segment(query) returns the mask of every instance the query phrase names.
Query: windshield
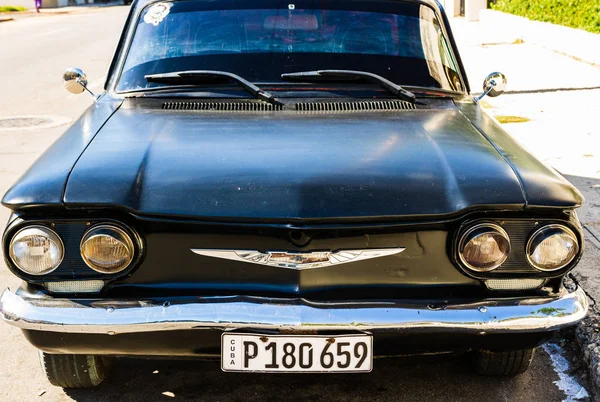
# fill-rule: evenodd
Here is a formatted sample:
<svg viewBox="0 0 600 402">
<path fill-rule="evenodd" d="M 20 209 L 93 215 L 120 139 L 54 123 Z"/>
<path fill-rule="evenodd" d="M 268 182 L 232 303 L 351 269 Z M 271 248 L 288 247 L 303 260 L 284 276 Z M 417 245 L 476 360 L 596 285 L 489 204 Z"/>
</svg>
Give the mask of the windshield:
<svg viewBox="0 0 600 402">
<path fill-rule="evenodd" d="M 221 70 L 237 74 L 255 83 L 282 83 L 281 74 L 320 69 L 349 69 L 366 71 L 380 75 L 400 85 L 430 87 L 462 92 L 458 69 L 440 25 L 432 9 L 421 4 L 397 1 L 357 0 L 303 0 L 292 3 L 275 0 L 193 0 L 184 1 L 152 3 L 141 12 L 117 87 L 118 92 L 154 88 L 165 84 L 146 82 L 145 75 L 187 70 Z"/>
</svg>

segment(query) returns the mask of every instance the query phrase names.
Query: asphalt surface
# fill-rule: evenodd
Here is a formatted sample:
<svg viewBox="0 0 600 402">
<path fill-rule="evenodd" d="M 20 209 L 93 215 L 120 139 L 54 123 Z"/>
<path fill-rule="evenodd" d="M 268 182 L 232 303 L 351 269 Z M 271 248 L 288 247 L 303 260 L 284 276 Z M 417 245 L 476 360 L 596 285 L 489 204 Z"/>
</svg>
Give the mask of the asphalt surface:
<svg viewBox="0 0 600 402">
<path fill-rule="evenodd" d="M 438 356 L 385 359 L 375 359 L 373 372 L 369 374 L 338 374 L 316 375 L 312 374 L 292 375 L 237 374 L 220 372 L 219 364 L 215 362 L 177 361 L 120 361 L 113 380 L 92 391 L 68 391 L 67 395 L 78 401 L 103 401 L 126 400 L 133 401 L 169 399 L 164 393 L 173 393 L 175 400 L 259 402 L 273 400 L 298 401 L 435 401 L 439 402 L 452 401 L 560 401 L 565 397 L 551 382 L 558 379 L 549 364 L 547 354 L 535 358 L 534 367 L 524 375 L 510 379 L 477 377 L 471 372 L 468 359 L 454 356 Z"/>
<path fill-rule="evenodd" d="M 25 341 L 19 330 L 0 322 L 0 400 L 5 401 L 105 401 L 122 400 L 141 401 L 164 400 L 258 401 L 269 400 L 327 400 L 410 401 L 414 400 L 453 401 L 561 401 L 566 395 L 553 383 L 559 379 L 547 354 L 539 351 L 530 370 L 521 376 L 510 379 L 480 377 L 472 374 L 466 356 L 434 356 L 376 360 L 374 371 L 366 375 L 263 375 L 222 373 L 215 362 L 120 359 L 115 365 L 113 376 L 95 390 L 64 391 L 47 383 L 38 364 L 36 350 Z M 11 116 L 43 116 L 57 124 L 72 121 L 92 103 L 92 98 L 85 94 L 74 96 L 62 89 L 61 74 L 66 67 L 77 66 L 87 72 L 92 90 L 99 91 L 128 10 L 127 6 L 100 8 L 86 8 L 72 13 L 28 17 L 0 24 L 0 75 L 3 79 L 0 88 L 0 119 Z M 0 129 L 0 194 L 4 193 L 18 177 L 65 129 L 65 124 L 56 127 L 21 129 Z M 0 261 L 0 287 L 16 287 L 19 283 Z M 0 208 L 0 221 L 7 221 L 8 210 Z"/>
</svg>

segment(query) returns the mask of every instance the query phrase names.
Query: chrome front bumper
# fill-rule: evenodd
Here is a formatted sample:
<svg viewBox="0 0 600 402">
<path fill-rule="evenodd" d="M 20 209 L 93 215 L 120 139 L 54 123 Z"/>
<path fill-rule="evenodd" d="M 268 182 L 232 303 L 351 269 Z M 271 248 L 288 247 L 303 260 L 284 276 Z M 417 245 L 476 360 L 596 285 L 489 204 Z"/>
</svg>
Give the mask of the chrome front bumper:
<svg viewBox="0 0 600 402">
<path fill-rule="evenodd" d="M 572 293 L 565 292 L 554 298 L 521 298 L 489 300 L 466 304 L 448 304 L 433 306 L 403 302 L 313 302 L 302 299 L 280 299 L 253 297 L 208 297 L 186 302 L 165 302 L 120 300 L 62 299 L 39 295 L 33 296 L 5 290 L 0 299 L 0 313 L 7 323 L 26 330 L 92 334 L 117 334 L 196 329 L 215 329 L 224 331 L 238 329 L 301 331 L 332 330 L 347 331 L 373 331 L 380 330 L 400 332 L 405 334 L 432 332 L 483 334 L 550 331 L 573 325 L 583 319 L 588 309 L 588 298 L 579 287 Z"/>
</svg>

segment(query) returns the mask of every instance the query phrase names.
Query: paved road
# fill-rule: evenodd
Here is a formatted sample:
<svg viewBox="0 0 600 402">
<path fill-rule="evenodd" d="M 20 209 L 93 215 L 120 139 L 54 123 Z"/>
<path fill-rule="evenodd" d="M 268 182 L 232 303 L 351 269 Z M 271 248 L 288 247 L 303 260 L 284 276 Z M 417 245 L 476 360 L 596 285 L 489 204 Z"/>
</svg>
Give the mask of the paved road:
<svg viewBox="0 0 600 402">
<path fill-rule="evenodd" d="M 97 389 L 92 395 L 80 391 L 67 393 L 73 399 L 82 401 L 147 400 L 169 399 L 162 394 L 171 391 L 177 400 L 260 402 L 274 400 L 297 401 L 427 401 L 445 402 L 482 401 L 561 401 L 564 395 L 551 383 L 557 378 L 549 364 L 547 356 L 537 357 L 533 370 L 519 377 L 511 379 L 485 378 L 473 376 L 467 360 L 453 357 L 439 357 L 392 359 L 377 359 L 373 373 L 366 375 L 277 375 L 225 374 L 220 372 L 218 364 L 211 362 L 190 362 L 140 361 L 122 362 L 116 374 L 115 381 Z"/>
<path fill-rule="evenodd" d="M 518 378 L 508 379 L 481 378 L 472 374 L 464 357 L 429 357 L 376 360 L 374 372 L 368 375 L 294 375 L 278 376 L 223 374 L 214 362 L 123 360 L 118 363 L 113 378 L 93 391 L 63 391 L 47 384 L 38 366 L 35 349 L 27 344 L 18 330 L 0 323 L 0 401 L 23 401 L 42 400 L 51 401 L 168 400 L 173 392 L 175 400 L 240 400 L 251 401 L 274 400 L 389 400 L 480 401 L 561 401 L 565 395 L 553 384 L 559 377 L 553 370 L 549 356 L 542 351 L 538 353 L 531 370 Z M 99 90 L 127 12 L 125 6 L 85 10 L 67 15 L 38 16 L 0 24 L 0 74 L 3 78 L 0 91 L 0 117 L 27 115 L 49 116 L 57 121 L 75 119 L 92 101 L 88 95 L 73 96 L 63 90 L 60 80 L 63 69 L 68 66 L 79 66 L 88 73 L 92 90 Z M 0 195 L 6 190 L 38 155 L 64 131 L 65 125 L 53 128 L 12 131 L 0 130 Z M 466 45 L 469 69 L 482 76 L 487 71 L 487 65 L 478 64 L 477 48 Z M 18 282 L 0 262 L 0 287 L 17 286 Z M 581 66 L 574 61 L 560 58 L 560 62 L 583 73 L 591 74 L 587 66 Z M 550 132 L 543 143 L 550 147 L 555 139 Z M 0 209 L 0 222 L 8 218 L 8 210 Z M 552 61 L 559 56 L 545 54 Z M 572 135 L 585 134 L 576 130 Z M 518 81 L 527 86 L 527 80 Z"/>
</svg>

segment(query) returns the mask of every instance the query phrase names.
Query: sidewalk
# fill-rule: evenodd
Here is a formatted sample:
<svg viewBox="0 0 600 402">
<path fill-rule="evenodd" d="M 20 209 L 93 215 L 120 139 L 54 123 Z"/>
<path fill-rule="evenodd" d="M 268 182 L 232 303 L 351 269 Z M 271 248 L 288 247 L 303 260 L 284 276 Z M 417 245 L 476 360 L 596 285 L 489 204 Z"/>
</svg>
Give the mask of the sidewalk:
<svg viewBox="0 0 600 402">
<path fill-rule="evenodd" d="M 533 22 L 520 17 L 516 17 L 490 10 L 486 10 L 482 14 L 482 22 L 469 22 L 462 18 L 451 19 L 451 23 L 456 40 L 467 71 L 473 92 L 481 92 L 481 87 L 484 77 L 492 71 L 500 71 L 507 75 L 509 82 L 508 92 L 521 91 L 583 88 L 600 87 L 600 67 L 580 60 L 582 56 L 592 61 L 596 56 L 600 56 L 600 36 L 583 31 L 553 25 L 560 33 L 564 28 L 581 36 L 580 41 L 591 35 L 594 40 L 587 40 L 592 42 L 598 41 L 597 47 L 587 48 L 587 56 L 574 52 L 572 55 L 553 49 L 556 35 L 549 35 L 546 42 L 542 44 L 530 41 L 531 36 L 526 34 L 534 29 L 530 26 L 526 26 L 522 21 L 527 21 L 537 27 L 540 23 L 543 27 L 550 24 Z M 513 26 L 491 21 L 515 17 L 520 21 L 520 26 Z M 574 46 L 573 50 L 580 50 Z"/>
<path fill-rule="evenodd" d="M 480 22 L 468 22 L 462 18 L 451 19 L 451 23 L 473 92 L 481 92 L 481 84 L 488 73 L 498 71 L 505 73 L 508 79 L 507 93 L 497 98 L 485 97 L 481 104 L 495 117 L 523 117 L 527 122 L 504 124 L 505 129 L 536 156 L 565 175 L 585 196 L 586 204 L 577 211 L 585 232 L 585 255 L 572 275 L 573 279 L 582 286 L 592 301 L 590 315 L 577 329 L 577 338 L 585 354 L 584 358 L 595 389 L 596 396 L 600 396 L 600 307 L 594 303 L 600 300 L 600 128 L 597 121 L 600 111 L 600 36 L 583 31 L 537 22 L 493 11 L 487 10 L 482 13 Z"/>
<path fill-rule="evenodd" d="M 579 29 L 572 28 L 549 23 L 529 20 L 525 18 L 493 10 L 485 10 L 480 13 L 481 23 L 491 27 L 510 27 L 510 30 L 504 30 L 504 34 L 510 39 L 514 32 L 518 33 L 520 39 L 524 41 L 574 58 L 586 63 L 600 66 L 600 34 L 596 34 Z"/>
</svg>

